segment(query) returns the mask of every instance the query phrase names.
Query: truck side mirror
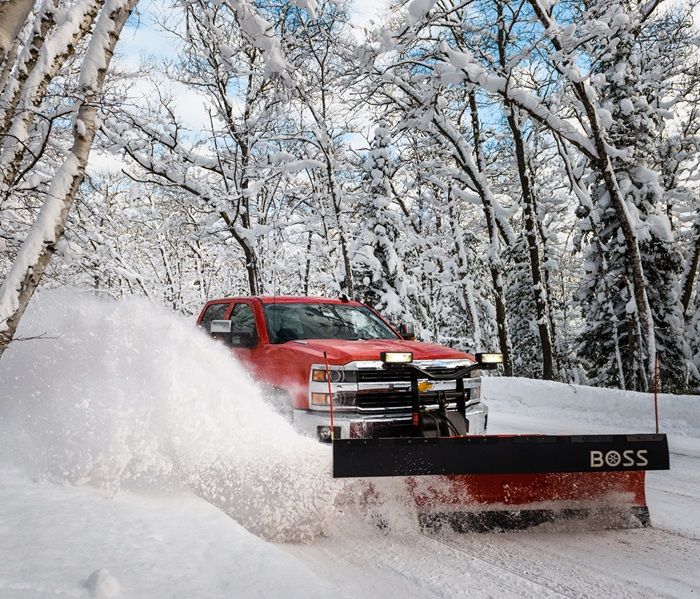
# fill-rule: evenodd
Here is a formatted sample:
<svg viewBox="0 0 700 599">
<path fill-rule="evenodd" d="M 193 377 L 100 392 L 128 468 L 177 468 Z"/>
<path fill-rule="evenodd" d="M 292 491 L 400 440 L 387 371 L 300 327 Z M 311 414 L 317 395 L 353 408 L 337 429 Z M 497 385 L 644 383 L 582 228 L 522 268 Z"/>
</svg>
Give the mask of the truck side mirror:
<svg viewBox="0 0 700 599">
<path fill-rule="evenodd" d="M 404 340 L 415 340 L 416 338 L 415 332 L 415 328 L 412 324 L 403 324 L 399 325 L 398 331 L 401 336 Z"/>
<path fill-rule="evenodd" d="M 215 339 L 224 341 L 227 345 L 231 345 L 231 322 L 228 320 L 212 320 L 210 324 L 210 328 L 209 332 L 211 337 Z"/>
</svg>

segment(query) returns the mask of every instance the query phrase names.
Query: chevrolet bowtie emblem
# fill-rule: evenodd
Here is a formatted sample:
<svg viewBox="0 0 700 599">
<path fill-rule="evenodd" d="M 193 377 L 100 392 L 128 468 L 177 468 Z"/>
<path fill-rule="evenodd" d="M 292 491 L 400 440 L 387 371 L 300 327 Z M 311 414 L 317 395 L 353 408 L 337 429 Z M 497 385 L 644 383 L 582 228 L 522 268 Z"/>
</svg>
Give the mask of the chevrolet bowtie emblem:
<svg viewBox="0 0 700 599">
<path fill-rule="evenodd" d="M 419 392 L 423 393 L 429 391 L 433 389 L 434 385 L 432 382 L 426 381 L 419 381 L 418 384 L 418 388 Z"/>
</svg>

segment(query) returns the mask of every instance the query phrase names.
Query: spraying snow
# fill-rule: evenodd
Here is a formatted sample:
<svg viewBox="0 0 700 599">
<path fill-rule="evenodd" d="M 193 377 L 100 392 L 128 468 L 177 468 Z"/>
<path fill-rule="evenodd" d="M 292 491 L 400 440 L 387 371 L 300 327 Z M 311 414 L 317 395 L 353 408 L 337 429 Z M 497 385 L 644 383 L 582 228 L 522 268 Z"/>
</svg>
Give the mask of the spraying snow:
<svg viewBox="0 0 700 599">
<path fill-rule="evenodd" d="M 14 342 L 0 363 L 0 380 L 4 395 L 0 411 L 0 451 L 13 465 L 37 475 L 76 485 L 91 484 L 114 493 L 125 487 L 153 487 L 163 489 L 185 486 L 216 505 L 254 533 L 272 540 L 299 540 L 320 533 L 333 506 L 334 483 L 330 473 L 330 449 L 296 433 L 287 422 L 265 403 L 258 389 L 226 349 L 199 332 L 192 323 L 143 300 L 105 301 L 74 291 L 44 292 L 32 305 L 18 336 L 46 338 Z"/>
</svg>

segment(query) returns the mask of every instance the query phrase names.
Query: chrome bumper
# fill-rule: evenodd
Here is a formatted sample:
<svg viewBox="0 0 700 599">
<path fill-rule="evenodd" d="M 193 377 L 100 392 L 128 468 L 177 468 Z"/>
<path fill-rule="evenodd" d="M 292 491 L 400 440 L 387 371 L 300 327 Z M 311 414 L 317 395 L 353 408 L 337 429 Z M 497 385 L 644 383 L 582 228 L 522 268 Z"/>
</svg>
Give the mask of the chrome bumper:
<svg viewBox="0 0 700 599">
<path fill-rule="evenodd" d="M 387 425 L 408 425 L 411 421 L 411 413 L 389 414 L 360 414 L 354 411 L 336 411 L 334 415 L 334 426 L 336 430 L 336 438 L 350 439 L 350 430 L 356 428 L 361 430 L 364 424 L 376 423 Z M 319 439 L 319 428 L 328 429 L 331 424 L 329 411 L 294 409 L 294 426 L 299 433 Z M 482 435 L 486 433 L 488 407 L 482 402 L 477 402 L 467 405 L 465 414 L 467 422 L 469 422 L 469 435 Z"/>
</svg>

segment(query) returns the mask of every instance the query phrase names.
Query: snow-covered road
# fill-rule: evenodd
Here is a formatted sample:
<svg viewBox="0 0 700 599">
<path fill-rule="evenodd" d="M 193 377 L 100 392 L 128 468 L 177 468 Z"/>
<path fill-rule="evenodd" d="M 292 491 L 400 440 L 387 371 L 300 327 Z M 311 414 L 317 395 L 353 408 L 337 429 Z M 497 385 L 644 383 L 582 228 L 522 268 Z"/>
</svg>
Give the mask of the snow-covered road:
<svg viewBox="0 0 700 599">
<path fill-rule="evenodd" d="M 700 397 L 661 396 L 662 429 L 670 434 L 671 471 L 649 473 L 647 488 L 653 528 L 630 530 L 587 530 L 580 526 L 552 527 L 507 534 L 421 534 L 413 516 L 400 501 L 383 506 L 384 530 L 337 500 L 339 488 L 330 478 L 330 449 L 299 436 L 265 404 L 257 389 L 223 349 L 174 316 L 140 302 L 105 303 L 70 295 L 35 305 L 26 336 L 46 332 L 51 338 L 12 345 L 0 364 L 0 599 L 42 599 L 46 597 L 116 597 L 139 599 L 262 597 L 557 597 L 698 597 L 700 586 Z M 490 408 L 490 432 L 569 433 L 652 432 L 653 410 L 650 396 L 520 379 L 490 378 L 483 386 Z M 160 323 L 154 336 L 152 322 Z"/>
<path fill-rule="evenodd" d="M 582 525 L 500 534 L 420 533 L 411 517 L 393 510 L 390 530 L 382 530 L 354 514 L 335 514 L 325 534 L 306 543 L 267 543 L 243 529 L 238 523 L 199 497 L 181 490 L 120 492 L 116 496 L 94 488 L 33 481 L 19 470 L 0 470 L 0 598 L 25 599 L 53 596 L 90 597 L 84 583 L 92 572 L 106 568 L 120 582 L 120 597 L 157 599 L 175 597 L 318 597 L 322 596 L 437 597 L 697 597 L 700 591 L 700 441 L 684 433 L 682 424 L 675 423 L 679 434 L 671 434 L 672 471 L 649 473 L 647 487 L 654 528 L 627 530 L 586 530 Z M 529 381 L 501 379 L 487 383 L 502 400 L 492 399 L 492 420 L 501 432 L 611 432 L 611 422 L 594 424 L 590 410 L 582 408 L 578 421 L 556 409 L 546 418 L 530 405 L 532 414 L 524 417 L 511 411 L 523 403 L 513 400 L 515 386 L 527 388 L 520 393 L 572 393 L 569 386 Z M 593 392 L 590 407 L 604 400 L 606 391 Z M 686 408 L 675 405 L 675 414 Z M 609 421 L 610 414 L 596 418 Z"/>
<path fill-rule="evenodd" d="M 105 568 L 121 583 L 120 597 L 152 599 L 185 598 L 366 596 L 411 598 L 434 597 L 695 597 L 699 590 L 700 544 L 697 533 L 700 461 L 697 455 L 676 466 L 671 477 L 656 473 L 649 482 L 650 505 L 655 522 L 653 529 L 614 531 L 556 531 L 457 535 L 450 531 L 428 536 L 410 528 L 382 532 L 367 522 L 340 519 L 325 536 L 303 544 L 270 544 L 252 535 L 210 504 L 188 493 L 123 492 L 114 497 L 89 487 L 60 486 L 46 482 L 33 482 L 21 473 L 4 470 L 0 475 L 0 598 L 33 599 L 48 597 L 90 597 L 84 583 L 92 572 Z M 685 519 L 694 505 L 696 509 L 693 519 Z"/>
<path fill-rule="evenodd" d="M 698 542 L 660 530 L 626 531 L 495 534 L 485 535 L 441 535 L 433 537 L 418 535 L 388 535 L 382 538 L 372 538 L 349 535 L 341 539 L 333 537 L 305 546 L 289 547 L 289 551 L 322 577 L 331 580 L 355 596 L 359 593 L 388 597 L 689 597 L 698 592 Z"/>
</svg>

